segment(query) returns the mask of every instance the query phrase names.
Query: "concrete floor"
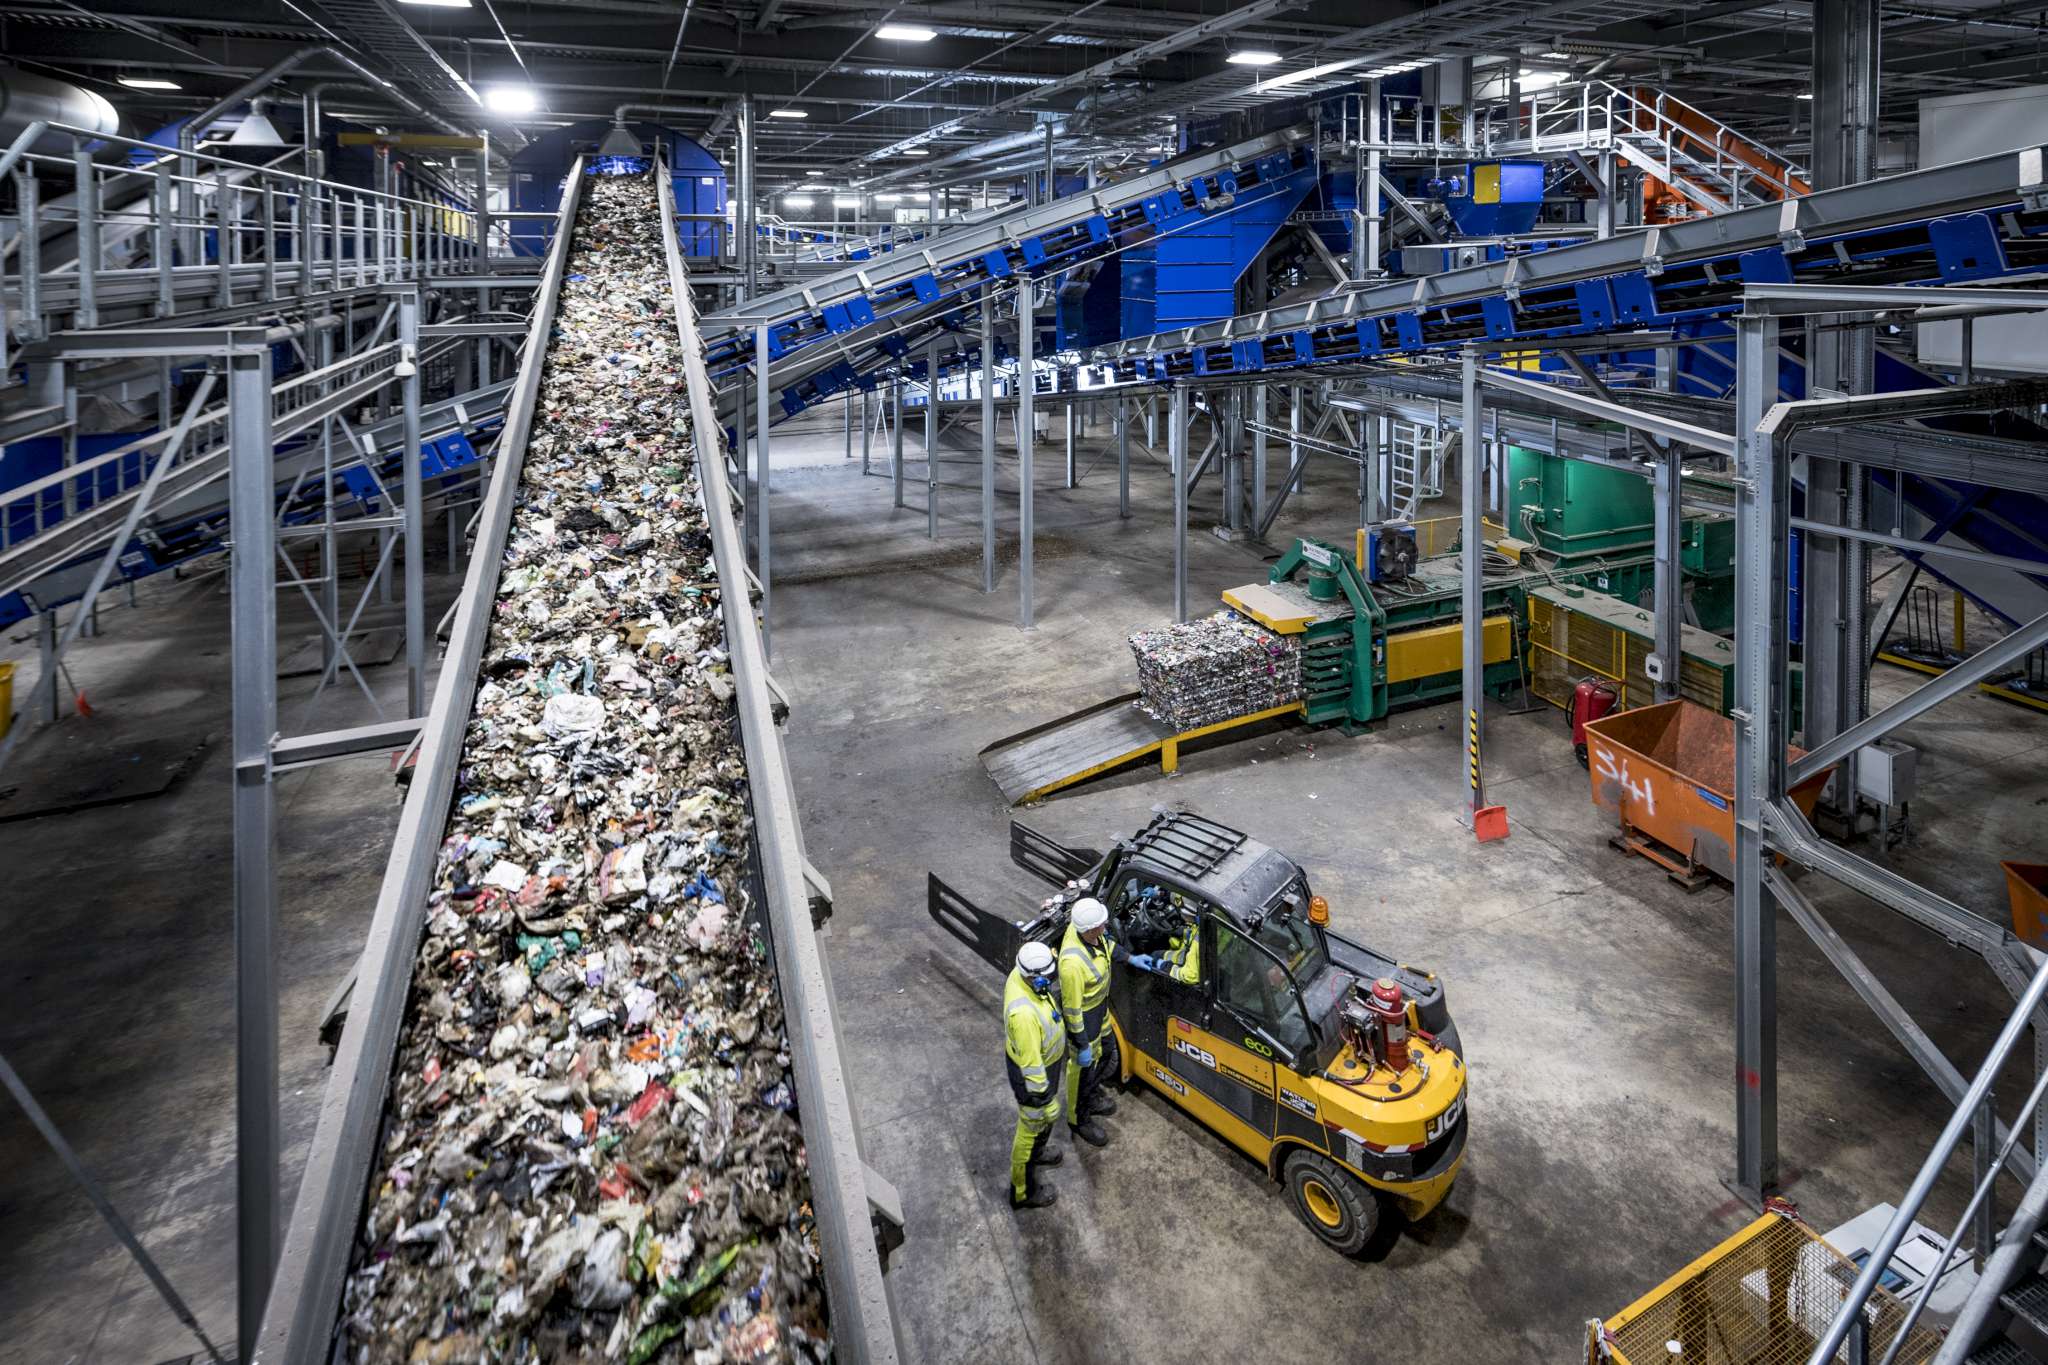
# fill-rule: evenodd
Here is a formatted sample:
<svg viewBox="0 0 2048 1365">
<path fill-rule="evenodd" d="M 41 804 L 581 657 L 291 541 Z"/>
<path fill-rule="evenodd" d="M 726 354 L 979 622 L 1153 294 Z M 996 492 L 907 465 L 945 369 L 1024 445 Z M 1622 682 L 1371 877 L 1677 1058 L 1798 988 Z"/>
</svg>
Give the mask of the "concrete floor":
<svg viewBox="0 0 2048 1365">
<path fill-rule="evenodd" d="M 1611 852 L 1557 713 L 1490 714 L 1489 791 L 1510 808 L 1512 838 L 1478 847 L 1460 825 L 1459 745 L 1445 708 L 1410 713 L 1361 738 L 1287 728 L 1185 756 L 1179 777 L 1129 772 L 1018 814 L 1057 839 L 1089 843 L 1138 827 L 1159 802 L 1188 807 L 1255 832 L 1302 860 L 1343 931 L 1444 976 L 1470 1057 L 1473 1125 L 1466 1170 L 1443 1209 L 1351 1263 L 1322 1250 L 1258 1169 L 1147 1091 L 1126 1096 L 1107 1151 L 1085 1148 L 1055 1172 L 1057 1209 L 1016 1217 L 1003 1201 L 1012 1106 L 1000 1063 L 996 977 L 931 926 L 923 907 L 927 868 L 992 906 L 1022 906 L 1035 887 L 1007 863 L 1007 811 L 974 758 L 988 742 L 1130 687 L 1127 630 L 1171 615 L 1170 486 L 1158 462 L 1137 454 L 1131 523 L 1116 518 L 1114 458 L 1084 445 L 1081 489 L 1059 491 L 1060 449 L 1039 447 L 1038 630 L 1018 633 L 1012 544 L 995 597 L 980 593 L 978 492 L 943 488 L 940 539 L 927 542 L 917 463 L 906 510 L 891 511 L 884 441 L 867 480 L 843 456 L 836 412 L 777 429 L 773 665 L 796 701 L 788 733 L 809 850 L 838 897 L 827 943 L 868 1160 L 902 1189 L 909 1231 L 890 1276 L 911 1360 L 1309 1360 L 1394 1342 L 1411 1362 L 1572 1359 L 1588 1316 L 1614 1312 L 1747 1218 L 1721 1185 L 1733 1152 L 1728 893 L 1684 894 L 1649 865 Z M 220 1341 L 233 1336 L 232 993 L 225 751 L 218 741 L 164 798 L 0 825 L 0 861 L 29 892 L 5 898 L 0 1043 Z M 1788 1193 L 1821 1228 L 1900 1192 L 1948 1112 L 1936 1092 L 1790 922 L 1781 921 L 1782 1144 Z M 0 1361 L 156 1361 L 193 1349 L 17 1112 L 0 1112 Z M 326 1061 L 313 1032 L 328 991 L 359 947 L 398 811 L 387 772 L 368 759 L 287 776 L 279 783 L 286 1189 L 294 1190 Z M 1908 733 L 1924 750 L 1914 836 L 1892 863 L 1977 910 L 2004 916 L 1998 858 L 2048 859 L 2048 717 L 1971 694 L 1937 710 Z M 226 730 L 225 598 L 214 583 L 151 586 L 139 611 L 110 610 L 73 665 L 95 704 L 103 756 L 135 734 Z M 1834 922 L 1961 1066 L 1971 1070 L 2007 1011 L 1989 971 L 1892 916 L 1808 877 Z M 1200 607 L 1264 570 L 1255 553 L 1210 537 L 1214 481 L 1197 492 L 1189 599 Z M 1344 537 L 1356 513 L 1348 471 L 1323 467 L 1275 532 Z M 45 771 L 86 731 L 70 720 L 37 745 Z M 340 697 L 304 728 L 366 719 L 362 699 Z M 1945 1228 L 1964 1196 L 1957 1176 L 1933 1206 Z M 971 434 L 944 476 L 976 478 Z M 370 675 L 387 703 L 404 679 L 388 667 Z M 309 683 L 282 686 L 289 729 Z M 1881 669 L 1879 702 L 1916 679 Z M 17 629 L 0 658 L 33 659 Z M 284 636 L 306 627 L 283 595 Z"/>
</svg>

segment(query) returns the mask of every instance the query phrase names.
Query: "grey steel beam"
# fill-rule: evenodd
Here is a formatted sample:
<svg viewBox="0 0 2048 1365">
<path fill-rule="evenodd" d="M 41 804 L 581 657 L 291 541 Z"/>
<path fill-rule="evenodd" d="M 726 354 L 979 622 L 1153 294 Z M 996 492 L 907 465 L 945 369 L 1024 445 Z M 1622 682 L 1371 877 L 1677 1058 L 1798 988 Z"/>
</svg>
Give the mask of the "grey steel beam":
<svg viewBox="0 0 2048 1365">
<path fill-rule="evenodd" d="M 1480 357 L 1470 346 L 1462 352 L 1463 425 L 1461 489 L 1461 546 L 1462 694 L 1466 739 L 1464 755 L 1467 781 L 1466 821 L 1476 829 L 1478 811 L 1486 805 L 1482 762 L 1484 723 L 1484 637 L 1483 582 L 1484 564 L 1482 519 L 1484 470 L 1483 409 Z"/>
<path fill-rule="evenodd" d="M 1790 527 L 1821 536 L 1837 537 L 1897 549 L 1912 555 L 1927 555 L 1992 567 L 2003 568 L 2034 577 L 2048 577 L 2048 561 L 1995 554 L 1964 547 L 1865 530 L 1854 530 L 1801 517 L 1792 517 L 1789 521 Z"/>
<path fill-rule="evenodd" d="M 1735 454 L 1735 439 L 1726 434 L 1559 386 L 1525 379 L 1494 370 L 1484 370 L 1483 381 L 1488 387 L 1627 427 L 1666 440 L 1675 441 L 1715 455 L 1730 456 Z"/>
<path fill-rule="evenodd" d="M 1127 395 L 1119 391 L 1116 397 L 1116 421 L 1118 468 L 1118 503 L 1120 520 L 1127 520 L 1130 516 L 1130 406 Z"/>
<path fill-rule="evenodd" d="M 1655 695 L 1659 702 L 1679 697 L 1683 660 L 1683 570 L 1681 561 L 1683 456 L 1675 446 L 1656 453 L 1653 480 L 1654 526 L 1653 610 L 1654 656 L 1657 661 Z"/>
<path fill-rule="evenodd" d="M 994 289 L 984 285 L 980 302 L 980 357 L 981 391 L 980 401 L 982 563 L 983 592 L 994 593 L 996 579 L 996 515 L 995 486 L 996 468 L 995 445 L 996 435 Z"/>
<path fill-rule="evenodd" d="M 770 327 L 762 325 L 755 329 L 755 352 L 756 410 L 755 497 L 751 500 L 756 528 L 757 576 L 761 589 L 759 615 L 761 643 L 764 659 L 772 655 L 771 607 L 772 577 L 770 518 L 771 478 L 770 449 L 770 388 L 769 365 Z M 867 461 L 864 433 L 863 469 Z"/>
<path fill-rule="evenodd" d="M 1957 308 L 1988 308 L 2003 311 L 2024 311 L 2048 308 L 2048 290 L 1943 285 L 1939 287 L 1895 285 L 1746 283 L 1743 292 L 1745 312 L 1783 316 L 1840 312 L 1908 310 L 1916 315 L 1939 299 L 1939 307 L 1952 316 Z"/>
<path fill-rule="evenodd" d="M 267 349 L 229 355 L 231 590 L 233 891 L 235 935 L 237 1295 L 239 1341 L 257 1339 L 278 1256 L 281 1139 L 278 1103 L 277 974 L 274 867 L 275 837 L 270 745 L 276 726 L 276 625 L 270 367 Z"/>
<path fill-rule="evenodd" d="M 1019 606 L 1017 622 L 1020 629 L 1029 630 L 1034 627 L 1033 575 L 1035 438 L 1033 404 L 1035 393 L 1034 355 L 1035 325 L 1034 283 L 1030 275 L 1020 276 L 1016 291 L 1019 336 L 1017 352 L 1018 390 L 1016 421 L 1018 452 L 1019 506 L 1018 523 L 1019 538 L 1018 565 Z"/>
<path fill-rule="evenodd" d="M 2000 670 L 2015 665 L 2048 640 L 2048 613 L 2042 614 L 1929 681 L 1897 701 L 1829 739 L 1795 760 L 1787 772 L 1787 782 L 1793 786 L 1912 720 L 1934 706 Z"/>
<path fill-rule="evenodd" d="M 892 506 L 899 509 L 904 507 L 904 411 L 903 402 L 904 380 L 900 373 L 892 376 L 889 403 L 893 414 L 892 431 Z"/>
<path fill-rule="evenodd" d="M 406 748 L 418 739 L 425 722 L 419 716 L 343 729 L 276 739 L 271 746 L 272 771 L 279 772 L 314 765 L 337 759 Z"/>
<path fill-rule="evenodd" d="M 1764 874 L 1768 889 L 1857 994 L 1953 1104 L 1962 1100 L 1969 1085 L 1955 1066 L 1799 888 L 1778 866 L 1767 866 Z M 2010 1159 L 2022 1180 L 2031 1180 L 2036 1166 L 2030 1154 L 2016 1150 Z M 2008 1130 L 2002 1122 L 1995 1126 L 1995 1138 L 2003 1142 Z"/>
<path fill-rule="evenodd" d="M 927 469 L 927 539 L 936 540 L 939 513 L 937 508 L 939 420 L 940 413 L 939 344 L 935 338 L 927 350 L 926 406 L 924 428 L 924 446 Z"/>
<path fill-rule="evenodd" d="M 1760 1201 L 1778 1186 L 1777 1113 L 1776 909 L 1762 876 L 1766 858 L 1763 819 L 1772 794 L 1784 790 L 1785 735 L 1779 689 L 1786 662 L 1784 560 L 1774 509 L 1790 504 L 1790 462 L 1777 460 L 1773 437 L 1760 429 L 1767 406 L 1777 395 L 1778 324 L 1774 318 L 1745 316 L 1737 319 L 1737 475 L 1735 564 L 1737 585 L 1734 797 L 1735 801 L 1734 900 L 1736 1159 L 1734 1186 L 1747 1200 Z"/>
<path fill-rule="evenodd" d="M 421 425 L 421 386 L 419 346 L 421 300 L 417 288 L 402 289 L 398 298 L 398 333 L 400 356 L 395 372 L 400 380 L 403 436 L 401 445 L 404 555 L 403 581 L 405 651 L 407 674 L 407 716 L 423 717 L 426 706 L 426 634 L 424 588 L 425 534 L 424 482 Z"/>
<path fill-rule="evenodd" d="M 1168 423 L 1169 465 L 1174 488 L 1173 503 L 1174 612 L 1177 623 L 1188 620 L 1187 599 L 1187 539 L 1188 505 L 1187 451 L 1189 434 L 1189 392 L 1184 384 L 1176 383 L 1172 386 Z"/>
</svg>

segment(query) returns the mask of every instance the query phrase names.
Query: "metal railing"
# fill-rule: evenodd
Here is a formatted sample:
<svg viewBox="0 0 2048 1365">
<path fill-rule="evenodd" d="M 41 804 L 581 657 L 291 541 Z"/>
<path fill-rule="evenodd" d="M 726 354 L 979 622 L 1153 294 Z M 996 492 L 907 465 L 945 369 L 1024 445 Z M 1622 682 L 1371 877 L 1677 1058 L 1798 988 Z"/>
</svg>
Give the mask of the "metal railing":
<svg viewBox="0 0 2048 1365">
<path fill-rule="evenodd" d="M 1808 192 L 1806 171 L 1772 148 L 1672 95 L 1648 87 L 1626 88 L 1597 78 L 1480 104 L 1469 123 L 1457 112 L 1410 97 L 1383 95 L 1378 140 L 1370 141 L 1370 94 L 1348 94 L 1338 103 L 1334 133 L 1345 145 L 1375 145 L 1384 152 L 1429 157 L 1537 156 L 1587 150 L 1614 150 L 1638 166 L 1713 211 L 1782 199 Z"/>
<path fill-rule="evenodd" d="M 1808 1365 L 1833 1365 L 1837 1352 L 1864 1319 L 1867 1304 L 1945 1167 L 1964 1136 L 1986 1122 L 1994 1082 L 2048 996 L 2048 959 L 2043 959 L 1968 1088 L 1869 1255 L 1831 1324 L 1808 1358 Z M 1935 1363 L 1956 1361 L 1974 1347 L 1973 1340 L 2011 1277 L 2048 1205 L 2048 1179 L 2036 1176 L 1995 1249 L 1979 1246 L 1986 1262 Z M 1977 1179 L 1972 1196 L 1910 1308 L 1905 1324 L 1910 1327 L 1918 1318 L 1953 1257 L 1965 1229 L 1985 1210 L 1991 1191 L 2048 1090 L 2048 1069 L 2044 1069 L 1997 1155 Z M 1765 869 L 1766 884 L 1782 883 L 1784 874 L 1775 867 Z M 1890 1365 L 1897 1346 L 1880 1364 Z"/>
<path fill-rule="evenodd" d="M 90 329 L 117 311 L 126 319 L 161 319 L 262 299 L 481 271 L 487 263 L 473 206 L 439 189 L 418 185 L 419 193 L 384 192 L 315 177 L 277 164 L 253 164 L 209 153 L 169 151 L 155 144 L 59 123 L 36 122 L 26 127 L 0 157 L 0 192 L 12 188 L 12 204 L 0 213 L 0 368 L 12 344 L 38 340 L 66 327 Z M 143 165 L 95 160 L 96 150 L 123 147 L 155 157 Z M 31 150 L 50 133 L 72 135 L 74 151 L 67 156 Z M 46 200 L 45 189 L 61 182 L 69 192 Z"/>
</svg>

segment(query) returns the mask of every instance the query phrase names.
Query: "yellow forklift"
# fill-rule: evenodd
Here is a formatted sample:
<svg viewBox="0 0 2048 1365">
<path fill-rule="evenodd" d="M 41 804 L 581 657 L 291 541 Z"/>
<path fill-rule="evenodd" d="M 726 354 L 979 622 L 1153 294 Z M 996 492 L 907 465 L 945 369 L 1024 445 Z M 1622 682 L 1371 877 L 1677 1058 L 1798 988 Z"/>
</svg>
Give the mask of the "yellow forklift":
<svg viewBox="0 0 2048 1365">
<path fill-rule="evenodd" d="M 1467 1134 L 1463 1053 L 1439 980 L 1396 963 L 1330 930 L 1326 906 L 1296 862 L 1244 834 L 1192 813 L 1170 811 L 1106 852 L 1063 846 L 1013 821 L 1011 859 L 1057 888 L 1033 918 L 1012 922 L 972 904 L 934 875 L 928 875 L 928 908 L 933 921 L 1006 976 L 1025 940 L 1042 941 L 1057 952 L 1073 904 L 1083 896 L 1097 897 L 1109 910 L 1111 936 L 1124 951 L 1156 955 L 1176 936 L 1199 934 L 1192 981 L 1121 962 L 1112 977 L 1111 1014 L 1122 1082 L 1142 1081 L 1264 1166 L 1270 1178 L 1284 1183 L 1296 1213 L 1325 1243 L 1348 1256 L 1362 1252 L 1388 1209 L 1416 1221 L 1443 1200 L 1461 1167 Z"/>
</svg>

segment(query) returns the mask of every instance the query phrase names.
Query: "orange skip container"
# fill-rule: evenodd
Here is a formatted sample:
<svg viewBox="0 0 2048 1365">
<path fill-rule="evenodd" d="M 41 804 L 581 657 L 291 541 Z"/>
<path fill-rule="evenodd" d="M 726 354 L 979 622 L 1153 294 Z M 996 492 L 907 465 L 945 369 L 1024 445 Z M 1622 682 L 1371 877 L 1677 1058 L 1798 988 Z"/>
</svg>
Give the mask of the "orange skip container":
<svg viewBox="0 0 2048 1365">
<path fill-rule="evenodd" d="M 1691 701 L 1680 699 L 1612 714 L 1585 725 L 1593 802 L 1617 815 L 1623 828 L 1616 845 L 1651 859 L 1691 886 L 1704 884 L 1703 870 L 1732 880 L 1734 831 L 1733 786 L 1735 732 L 1733 720 Z M 1809 817 L 1832 768 L 1808 778 L 1789 792 L 1794 802 Z M 1805 751 L 1788 745 L 1788 759 L 1800 757 Z"/>
</svg>

